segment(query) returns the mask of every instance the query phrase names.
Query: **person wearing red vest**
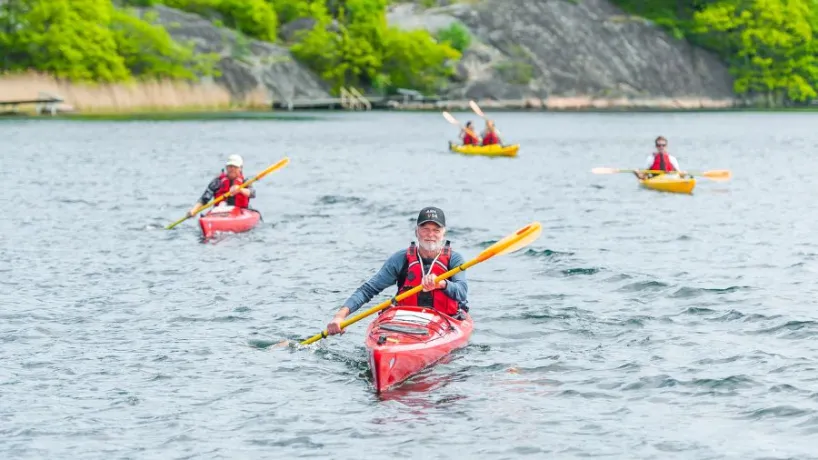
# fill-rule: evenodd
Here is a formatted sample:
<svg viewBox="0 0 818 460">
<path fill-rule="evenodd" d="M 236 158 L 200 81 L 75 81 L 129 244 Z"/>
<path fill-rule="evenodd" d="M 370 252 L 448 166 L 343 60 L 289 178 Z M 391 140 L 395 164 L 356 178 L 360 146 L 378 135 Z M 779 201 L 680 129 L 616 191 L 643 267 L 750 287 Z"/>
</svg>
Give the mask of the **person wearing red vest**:
<svg viewBox="0 0 818 460">
<path fill-rule="evenodd" d="M 463 145 L 480 145 L 480 140 L 477 136 L 474 131 L 473 125 L 471 121 L 468 121 L 465 126 L 465 129 L 461 131 L 462 141 Z"/>
<path fill-rule="evenodd" d="M 230 191 L 232 195 L 220 203 L 229 206 L 233 206 L 241 208 L 248 208 L 250 199 L 255 197 L 255 190 L 251 186 L 239 189 L 239 187 L 245 180 L 242 172 L 243 164 L 243 160 L 241 156 L 233 154 L 229 156 L 224 169 L 219 176 L 211 181 L 197 203 L 189 210 L 188 215 L 192 217 L 196 212 L 198 208 L 216 198 L 220 197 Z"/>
<path fill-rule="evenodd" d="M 645 169 L 659 171 L 664 171 L 668 173 L 675 172 L 680 173 L 681 170 L 678 162 L 676 158 L 668 153 L 666 149 L 668 142 L 666 138 L 662 136 L 658 136 L 655 141 L 655 144 L 657 151 L 649 156 L 646 160 Z M 640 179 L 644 179 L 656 175 L 655 173 L 643 173 L 639 171 L 635 171 L 635 175 Z"/>
<path fill-rule="evenodd" d="M 448 279 L 435 283 L 435 278 L 452 268 L 462 265 L 465 261 L 461 255 L 451 249 L 449 240 L 445 240 L 446 229 L 445 216 L 441 209 L 434 207 L 426 207 L 420 211 L 415 228 L 417 243 L 412 242 L 407 249 L 401 249 L 390 256 L 379 271 L 369 280 L 362 285 L 347 299 L 328 325 L 326 330 L 330 335 L 343 333 L 340 325 L 343 320 L 389 286 L 397 286 L 396 295 L 420 285 L 423 291 L 398 302 L 399 305 L 414 305 L 432 308 L 444 314 L 457 318 L 461 311 L 468 311 L 467 293 L 468 287 L 465 272 L 462 271 Z"/>
<path fill-rule="evenodd" d="M 483 133 L 482 145 L 500 144 L 501 142 L 499 137 L 494 126 L 494 123 L 490 120 L 486 120 L 486 128 L 484 134 Z"/>
</svg>

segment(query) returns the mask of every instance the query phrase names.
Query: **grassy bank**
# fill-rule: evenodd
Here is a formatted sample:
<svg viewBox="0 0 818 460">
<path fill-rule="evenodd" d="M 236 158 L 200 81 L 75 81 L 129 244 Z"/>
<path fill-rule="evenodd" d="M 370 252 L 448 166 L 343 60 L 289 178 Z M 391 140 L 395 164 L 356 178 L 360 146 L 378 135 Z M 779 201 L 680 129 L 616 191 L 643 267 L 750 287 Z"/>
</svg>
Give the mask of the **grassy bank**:
<svg viewBox="0 0 818 460">
<path fill-rule="evenodd" d="M 233 97 L 227 89 L 213 82 L 189 82 L 169 80 L 147 81 L 127 83 L 84 83 L 59 80 L 51 76 L 37 73 L 0 75 L 0 101 L 29 100 L 52 96 L 65 100 L 63 104 L 58 105 L 58 110 L 65 112 L 74 112 L 86 114 L 129 114 L 159 112 L 203 112 L 252 109 L 269 110 L 271 102 L 266 92 L 260 89 L 246 95 L 240 99 Z M 20 112 L 34 113 L 35 105 L 20 106 Z"/>
<path fill-rule="evenodd" d="M 198 112 L 194 111 L 152 112 L 108 114 L 99 113 L 89 114 L 65 114 L 54 117 L 43 117 L 38 119 L 46 121 L 51 120 L 68 120 L 81 122 L 108 121 L 126 122 L 135 121 L 216 121 L 221 122 L 226 121 L 247 120 L 304 121 L 321 120 L 327 118 L 314 114 L 273 112 L 268 110 L 258 111 L 238 110 Z"/>
</svg>

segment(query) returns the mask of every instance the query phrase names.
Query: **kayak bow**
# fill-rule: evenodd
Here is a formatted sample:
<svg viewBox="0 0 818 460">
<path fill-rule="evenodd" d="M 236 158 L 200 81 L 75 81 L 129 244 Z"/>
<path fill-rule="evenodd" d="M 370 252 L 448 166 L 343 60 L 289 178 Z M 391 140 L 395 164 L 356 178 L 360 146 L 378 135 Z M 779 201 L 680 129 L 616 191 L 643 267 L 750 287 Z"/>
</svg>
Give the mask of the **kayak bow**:
<svg viewBox="0 0 818 460">
<path fill-rule="evenodd" d="M 373 383 L 376 392 L 385 392 L 449 355 L 452 351 L 466 346 L 473 330 L 473 322 L 470 316 L 466 313 L 458 320 L 428 308 L 413 306 L 397 306 L 384 311 L 368 328 L 365 343 L 368 359 L 373 376 Z"/>
<path fill-rule="evenodd" d="M 691 194 L 696 184 L 695 178 L 689 177 L 682 177 L 664 174 L 666 175 L 659 175 L 639 181 L 641 185 L 645 188 L 658 191 L 674 193 Z"/>
<path fill-rule="evenodd" d="M 215 233 L 224 232 L 240 233 L 249 231 L 257 225 L 260 219 L 260 213 L 252 209 L 231 207 L 228 209 L 221 209 L 218 207 L 212 209 L 209 213 L 200 217 L 199 222 L 204 239 L 210 239 Z"/>
</svg>

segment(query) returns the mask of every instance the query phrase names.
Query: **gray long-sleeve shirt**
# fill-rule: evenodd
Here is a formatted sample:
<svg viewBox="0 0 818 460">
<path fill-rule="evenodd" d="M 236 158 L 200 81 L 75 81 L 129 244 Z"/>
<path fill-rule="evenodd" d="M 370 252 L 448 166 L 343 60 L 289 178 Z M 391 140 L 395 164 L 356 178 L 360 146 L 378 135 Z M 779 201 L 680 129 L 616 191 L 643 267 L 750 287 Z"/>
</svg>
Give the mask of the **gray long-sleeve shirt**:
<svg viewBox="0 0 818 460">
<path fill-rule="evenodd" d="M 397 252 L 388 258 L 382 267 L 373 277 L 358 288 L 343 304 L 352 313 L 371 300 L 375 296 L 390 286 L 397 286 L 399 275 L 406 263 L 406 249 Z M 464 310 L 468 309 L 467 295 L 468 287 L 465 271 L 461 271 L 447 280 L 447 285 L 444 291 L 448 296 L 457 301 Z M 450 258 L 449 269 L 454 268 L 466 262 L 459 253 L 452 251 Z"/>
<path fill-rule="evenodd" d="M 221 185 L 220 177 L 216 177 L 209 183 L 206 189 L 202 195 L 199 200 L 201 204 L 206 204 L 213 199 L 216 193 L 220 189 Z M 256 192 L 252 185 L 245 187 L 250 190 L 251 194 L 248 198 L 255 198 Z M 234 205 L 234 196 L 232 196 L 227 199 L 225 204 L 230 205 L 230 206 Z M 231 186 L 237 184 L 233 184 L 231 180 Z"/>
</svg>

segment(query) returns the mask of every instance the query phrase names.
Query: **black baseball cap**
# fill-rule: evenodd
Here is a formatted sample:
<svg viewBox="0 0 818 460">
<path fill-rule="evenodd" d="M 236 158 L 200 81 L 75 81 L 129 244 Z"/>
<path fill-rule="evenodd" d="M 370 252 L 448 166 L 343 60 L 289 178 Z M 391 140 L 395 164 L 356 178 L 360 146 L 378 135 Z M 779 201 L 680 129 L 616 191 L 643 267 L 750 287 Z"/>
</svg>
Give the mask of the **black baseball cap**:
<svg viewBox="0 0 818 460">
<path fill-rule="evenodd" d="M 417 227 L 427 222 L 433 222 L 441 226 L 441 227 L 445 227 L 445 216 L 442 210 L 436 207 L 424 207 L 420 212 L 418 216 L 417 223 Z"/>
</svg>

